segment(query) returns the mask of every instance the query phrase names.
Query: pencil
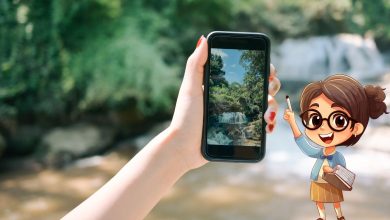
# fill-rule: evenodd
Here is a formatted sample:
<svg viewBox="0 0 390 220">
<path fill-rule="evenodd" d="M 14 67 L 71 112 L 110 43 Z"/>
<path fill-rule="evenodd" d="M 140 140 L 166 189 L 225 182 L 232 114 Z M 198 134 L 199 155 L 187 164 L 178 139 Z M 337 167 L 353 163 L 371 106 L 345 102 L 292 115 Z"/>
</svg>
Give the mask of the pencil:
<svg viewBox="0 0 390 220">
<path fill-rule="evenodd" d="M 291 103 L 288 95 L 286 95 L 286 99 L 288 106 L 289 110 L 292 111 Z"/>
</svg>

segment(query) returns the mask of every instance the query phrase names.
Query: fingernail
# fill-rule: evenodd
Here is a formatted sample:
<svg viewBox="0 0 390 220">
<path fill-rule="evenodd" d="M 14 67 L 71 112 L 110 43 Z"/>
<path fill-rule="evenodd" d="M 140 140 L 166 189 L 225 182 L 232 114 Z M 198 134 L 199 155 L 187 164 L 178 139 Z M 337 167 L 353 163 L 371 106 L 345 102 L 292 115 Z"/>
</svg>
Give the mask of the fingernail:
<svg viewBox="0 0 390 220">
<path fill-rule="evenodd" d="M 274 128 L 274 124 L 270 124 L 269 126 L 268 124 L 268 128 L 269 132 L 272 132 Z"/>
<path fill-rule="evenodd" d="M 272 122 L 275 118 L 276 114 L 276 113 L 277 112 L 271 112 L 270 115 L 270 117 L 269 117 Z"/>
<path fill-rule="evenodd" d="M 196 47 L 197 48 L 201 43 L 203 39 L 203 35 L 202 34 L 198 40 Z"/>
</svg>

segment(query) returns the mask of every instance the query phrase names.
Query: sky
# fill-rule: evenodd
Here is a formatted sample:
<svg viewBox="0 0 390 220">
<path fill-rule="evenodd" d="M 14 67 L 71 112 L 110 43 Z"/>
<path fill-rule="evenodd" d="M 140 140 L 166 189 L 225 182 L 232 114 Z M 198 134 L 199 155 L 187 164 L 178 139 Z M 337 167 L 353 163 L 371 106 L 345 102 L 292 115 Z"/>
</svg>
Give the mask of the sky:
<svg viewBox="0 0 390 220">
<path fill-rule="evenodd" d="M 214 54 L 219 55 L 222 57 L 224 65 L 222 70 L 225 71 L 225 78 L 229 83 L 230 84 L 233 82 L 237 82 L 241 84 L 243 84 L 244 75 L 245 73 L 245 69 L 239 64 L 240 58 L 241 55 L 243 51 L 241 50 L 242 51 L 235 49 L 217 49 L 213 48 L 211 52 Z"/>
</svg>

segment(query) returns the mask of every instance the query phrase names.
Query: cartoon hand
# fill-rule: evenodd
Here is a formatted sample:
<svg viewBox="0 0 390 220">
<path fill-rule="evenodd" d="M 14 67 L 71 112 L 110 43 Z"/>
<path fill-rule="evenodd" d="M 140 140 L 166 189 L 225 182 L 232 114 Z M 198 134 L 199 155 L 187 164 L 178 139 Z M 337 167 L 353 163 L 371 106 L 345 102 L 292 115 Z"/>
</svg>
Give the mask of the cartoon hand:
<svg viewBox="0 0 390 220">
<path fill-rule="evenodd" d="M 266 127 L 266 133 L 270 133 L 274 130 L 276 122 L 276 114 L 278 110 L 278 105 L 274 97 L 277 93 L 279 90 L 281 86 L 281 84 L 279 80 L 276 76 L 276 70 L 275 68 L 271 63 L 270 68 L 269 86 L 268 88 L 269 92 L 268 99 L 268 107 L 264 115 L 264 118 L 267 124 Z"/>
<path fill-rule="evenodd" d="M 334 172 L 333 168 L 332 168 L 329 166 L 324 166 L 323 168 L 323 172 L 326 173 L 330 173 Z"/>
<path fill-rule="evenodd" d="M 291 124 L 295 118 L 294 117 L 294 112 L 289 109 L 286 109 L 283 117 L 287 122 Z"/>
</svg>

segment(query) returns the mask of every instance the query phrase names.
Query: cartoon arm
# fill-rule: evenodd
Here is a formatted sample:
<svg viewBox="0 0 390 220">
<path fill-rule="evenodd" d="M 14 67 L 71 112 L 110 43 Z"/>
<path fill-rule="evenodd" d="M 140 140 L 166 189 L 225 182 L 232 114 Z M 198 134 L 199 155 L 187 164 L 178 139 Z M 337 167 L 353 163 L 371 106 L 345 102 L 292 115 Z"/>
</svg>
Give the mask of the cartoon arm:
<svg viewBox="0 0 390 220">
<path fill-rule="evenodd" d="M 305 136 L 301 132 L 295 120 L 294 112 L 290 109 L 286 109 L 284 115 L 284 119 L 289 123 L 294 136 L 295 140 L 301 151 L 310 157 L 317 158 L 321 153 L 321 148 L 315 147 L 311 144 L 309 142 Z"/>
<path fill-rule="evenodd" d="M 294 112 L 292 110 L 288 109 L 286 109 L 283 117 L 289 124 L 293 133 L 294 137 L 297 138 L 301 136 L 302 134 L 298 127 L 298 126 L 295 120 Z"/>
<path fill-rule="evenodd" d="M 322 151 L 321 148 L 315 147 L 311 145 L 306 137 L 306 136 L 301 134 L 300 136 L 295 138 L 295 141 L 300 149 L 304 153 L 308 156 L 310 157 L 317 158 L 320 156 Z"/>
</svg>

